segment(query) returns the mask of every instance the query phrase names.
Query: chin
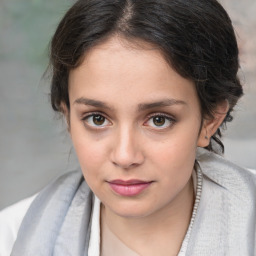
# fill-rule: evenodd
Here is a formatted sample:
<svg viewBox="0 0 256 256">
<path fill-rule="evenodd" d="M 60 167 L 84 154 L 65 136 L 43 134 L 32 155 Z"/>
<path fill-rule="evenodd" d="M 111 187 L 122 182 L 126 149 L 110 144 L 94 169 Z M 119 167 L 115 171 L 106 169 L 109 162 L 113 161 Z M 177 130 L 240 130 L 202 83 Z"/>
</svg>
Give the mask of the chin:
<svg viewBox="0 0 256 256">
<path fill-rule="evenodd" d="M 143 218 L 151 214 L 152 212 L 152 207 L 146 206 L 141 205 L 141 203 L 133 203 L 123 204 L 124 203 L 117 205 L 117 204 L 113 207 L 108 207 L 108 209 L 118 216 L 124 218 L 129 218 L 134 219 L 139 218 Z"/>
</svg>

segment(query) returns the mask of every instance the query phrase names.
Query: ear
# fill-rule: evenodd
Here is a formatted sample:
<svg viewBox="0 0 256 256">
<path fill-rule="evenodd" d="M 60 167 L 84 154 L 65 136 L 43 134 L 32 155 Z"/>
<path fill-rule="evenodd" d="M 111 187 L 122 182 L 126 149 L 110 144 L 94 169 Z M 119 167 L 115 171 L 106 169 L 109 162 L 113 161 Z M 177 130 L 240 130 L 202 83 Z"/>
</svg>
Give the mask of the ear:
<svg viewBox="0 0 256 256">
<path fill-rule="evenodd" d="M 67 106 L 63 101 L 61 104 L 61 110 L 63 114 L 66 121 L 67 129 L 69 133 L 70 131 L 70 117 L 69 110 Z"/>
<path fill-rule="evenodd" d="M 215 133 L 224 120 L 229 109 L 229 105 L 228 100 L 223 100 L 225 101 L 220 102 L 215 109 L 213 114 L 213 118 L 205 118 L 202 125 L 201 129 L 198 139 L 197 147 L 206 147 L 209 145 L 210 141 L 210 139 Z"/>
</svg>

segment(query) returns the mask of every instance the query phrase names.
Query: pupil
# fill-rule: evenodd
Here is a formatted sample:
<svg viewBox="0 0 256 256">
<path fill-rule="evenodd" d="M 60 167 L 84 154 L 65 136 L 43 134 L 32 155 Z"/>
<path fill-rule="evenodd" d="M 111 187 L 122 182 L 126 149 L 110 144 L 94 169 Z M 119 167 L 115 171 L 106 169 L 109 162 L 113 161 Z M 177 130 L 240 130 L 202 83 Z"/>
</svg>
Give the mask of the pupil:
<svg viewBox="0 0 256 256">
<path fill-rule="evenodd" d="M 93 116 L 93 120 L 94 124 L 98 125 L 102 125 L 104 123 L 105 119 L 104 117 L 100 115 L 95 115 L 97 116 Z"/>
<path fill-rule="evenodd" d="M 158 117 L 154 117 L 153 120 L 154 124 L 157 126 L 161 126 L 165 124 L 165 118 L 160 116 L 156 116 Z"/>
</svg>

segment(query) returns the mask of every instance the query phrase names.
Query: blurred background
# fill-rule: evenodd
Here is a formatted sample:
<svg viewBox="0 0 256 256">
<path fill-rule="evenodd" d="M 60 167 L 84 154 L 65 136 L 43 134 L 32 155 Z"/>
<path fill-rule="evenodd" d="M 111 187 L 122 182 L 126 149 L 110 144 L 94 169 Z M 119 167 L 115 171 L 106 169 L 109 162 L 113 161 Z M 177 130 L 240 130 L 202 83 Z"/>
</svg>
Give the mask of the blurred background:
<svg viewBox="0 0 256 256">
<path fill-rule="evenodd" d="M 49 96 L 49 80 L 42 78 L 48 62 L 48 44 L 59 20 L 71 4 L 72 0 L 0 0 L 0 161 L 1 165 L 0 172 L 0 210 L 5 207 L 37 192 L 55 177 L 67 171 L 78 168 L 78 164 L 67 133 L 64 122 L 51 111 Z M 225 157 L 240 165 L 249 168 L 256 169 L 256 32 L 256 0 L 221 0 L 221 2 L 228 11 L 233 21 L 237 34 L 241 56 L 241 69 L 240 76 L 244 86 L 245 94 L 234 114 L 235 118 L 224 134 L 224 142 L 226 149 Z"/>
</svg>

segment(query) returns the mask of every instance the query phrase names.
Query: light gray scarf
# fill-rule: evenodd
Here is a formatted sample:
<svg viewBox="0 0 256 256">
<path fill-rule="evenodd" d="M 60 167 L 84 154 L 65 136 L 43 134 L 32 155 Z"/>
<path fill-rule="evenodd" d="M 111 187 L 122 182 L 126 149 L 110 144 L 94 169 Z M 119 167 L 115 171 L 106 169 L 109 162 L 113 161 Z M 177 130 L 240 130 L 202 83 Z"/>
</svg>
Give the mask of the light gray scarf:
<svg viewBox="0 0 256 256">
<path fill-rule="evenodd" d="M 64 175 L 48 186 L 38 195 L 32 204 L 24 218 L 11 254 L 13 256 L 67 256 L 71 255 L 75 256 L 86 255 L 89 241 L 91 212 L 92 206 L 92 193 L 83 178 L 81 171 L 76 171 Z"/>
<path fill-rule="evenodd" d="M 251 256 L 256 255 L 256 242 L 255 238 L 256 222 L 256 179 L 254 174 L 231 163 L 225 160 L 221 157 L 213 153 L 205 151 L 198 158 L 199 165 L 203 174 L 202 192 L 199 205 L 186 250 L 183 255 L 194 256 Z M 64 175 L 44 189 L 37 197 L 29 209 L 23 221 L 11 255 L 14 256 L 83 256 L 88 255 L 88 246 L 90 233 L 92 200 L 92 193 L 82 176 L 81 171 L 77 171 Z"/>
</svg>

